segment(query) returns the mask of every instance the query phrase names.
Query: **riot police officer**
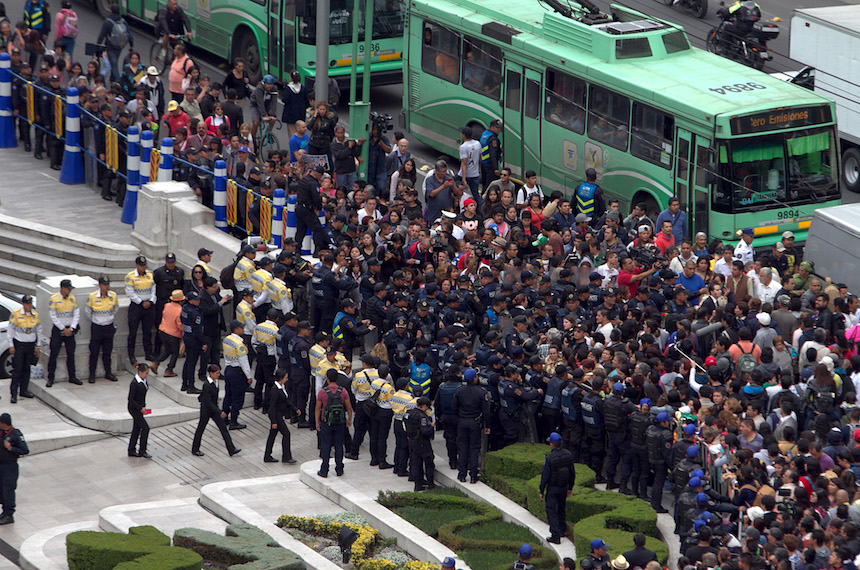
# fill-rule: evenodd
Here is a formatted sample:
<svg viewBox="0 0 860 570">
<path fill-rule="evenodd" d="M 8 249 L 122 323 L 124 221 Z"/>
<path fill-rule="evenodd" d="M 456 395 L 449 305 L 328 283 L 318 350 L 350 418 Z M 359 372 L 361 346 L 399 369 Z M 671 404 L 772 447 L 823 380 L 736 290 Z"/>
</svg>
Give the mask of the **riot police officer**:
<svg viewBox="0 0 860 570">
<path fill-rule="evenodd" d="M 436 395 L 434 409 L 438 419 L 442 419 L 443 431 L 443 436 L 445 440 L 449 466 L 453 470 L 458 468 L 458 446 L 457 442 L 458 426 L 458 416 L 453 406 L 454 395 L 463 384 L 459 375 L 459 371 L 452 368 L 446 374 L 446 381 L 440 385 Z"/>
<path fill-rule="evenodd" d="M 501 355 L 500 346 L 499 348 L 500 337 L 499 332 L 495 330 L 489 330 L 484 336 L 484 343 L 479 346 L 475 352 L 475 365 L 483 367 L 488 366 L 488 360 L 493 355 Z"/>
<path fill-rule="evenodd" d="M 579 462 L 581 455 L 581 449 L 584 430 L 584 426 L 581 411 L 581 403 L 586 391 L 581 386 L 584 376 L 583 370 L 579 368 L 570 373 L 571 378 L 562 389 L 561 396 L 561 411 L 564 428 L 562 434 L 565 447 L 573 453 L 575 461 Z"/>
<path fill-rule="evenodd" d="M 292 403 L 299 412 L 300 420 L 298 424 L 299 429 L 311 427 L 306 410 L 311 382 L 311 367 L 309 358 L 311 331 L 311 325 L 306 321 L 298 322 L 297 335 L 291 339 L 288 348 L 288 352 L 290 363 L 289 381 L 291 386 L 288 391 L 292 398 Z"/>
<path fill-rule="evenodd" d="M 620 491 L 625 494 L 634 495 L 647 501 L 647 484 L 649 476 L 649 466 L 646 439 L 646 432 L 651 423 L 650 409 L 651 401 L 647 398 L 642 398 L 640 402 L 639 408 L 630 415 L 629 421 L 630 443 L 631 483 L 631 488 L 621 487 Z"/>
<path fill-rule="evenodd" d="M 201 393 L 194 385 L 194 372 L 198 359 L 207 348 L 203 328 L 203 315 L 200 306 L 200 294 L 192 289 L 187 296 L 187 303 L 183 305 L 180 315 L 180 319 L 183 327 L 183 340 L 186 351 L 186 358 L 183 368 L 181 390 L 191 394 L 197 394 Z"/>
<path fill-rule="evenodd" d="M 511 357 L 513 347 L 518 346 L 522 346 L 524 342 L 530 339 L 530 337 L 527 332 L 528 326 L 528 319 L 523 315 L 518 315 L 513 320 L 513 328 L 507 334 L 505 338 L 505 350 L 507 355 Z"/>
<path fill-rule="evenodd" d="M 545 501 L 545 508 L 550 530 L 550 536 L 546 539 L 549 543 L 560 544 L 562 536 L 565 536 L 567 527 L 565 510 L 566 498 L 570 496 L 575 482 L 575 474 L 573 457 L 570 451 L 562 448 L 562 436 L 556 432 L 552 432 L 548 438 L 552 451 L 547 455 L 542 470 L 539 488 L 541 500 Z"/>
<path fill-rule="evenodd" d="M 433 458 L 432 441 L 435 429 L 435 424 L 428 413 L 431 403 L 430 399 L 425 397 L 419 397 L 416 403 L 416 407 L 408 412 L 406 418 L 406 430 L 410 443 L 410 470 L 414 485 L 414 491 L 437 488 L 434 482 L 435 470 Z"/>
<path fill-rule="evenodd" d="M 522 406 L 526 398 L 535 399 L 542 395 L 542 390 L 524 391 L 522 384 L 522 379 L 518 366 L 510 364 L 505 369 L 505 378 L 499 381 L 498 388 L 500 400 L 500 408 L 499 417 L 502 431 L 501 448 L 519 441 L 522 424 L 521 419 Z"/>
<path fill-rule="evenodd" d="M 312 309 L 312 324 L 314 332 L 331 332 L 337 307 L 337 300 L 339 296 L 339 291 L 348 291 L 354 288 L 357 283 L 348 275 L 338 277 L 332 270 L 335 259 L 333 255 L 326 253 L 319 268 L 315 271 L 311 280 L 311 287 L 313 300 Z"/>
<path fill-rule="evenodd" d="M 664 514 L 669 512 L 662 505 L 663 486 L 666 480 L 668 467 L 671 463 L 672 455 L 672 432 L 670 428 L 670 418 L 666 412 L 662 412 L 657 415 L 655 424 L 650 426 L 646 432 L 646 441 L 648 458 L 653 474 L 653 482 L 650 501 L 652 507 L 658 513 Z"/>
<path fill-rule="evenodd" d="M 465 483 L 468 472 L 472 484 L 477 483 L 481 449 L 482 435 L 489 435 L 489 424 L 486 424 L 490 413 L 490 398 L 488 392 L 478 384 L 478 375 L 476 369 L 467 369 L 463 375 L 465 384 L 457 388 L 452 401 L 452 409 L 457 418 L 457 458 L 458 480 Z"/>
<path fill-rule="evenodd" d="M 427 301 L 417 301 L 415 308 L 415 313 L 411 315 L 407 323 L 407 330 L 415 338 L 422 338 L 431 343 L 435 340 L 436 328 L 436 321 L 430 314 L 430 307 Z"/>
<path fill-rule="evenodd" d="M 585 394 L 580 405 L 584 427 L 584 440 L 582 452 L 587 456 L 586 463 L 596 474 L 596 482 L 601 483 L 606 482 L 602 474 L 603 461 L 605 456 L 604 403 L 600 395 L 604 379 L 598 377 L 593 379 L 591 385 L 592 389 Z"/>
<path fill-rule="evenodd" d="M 561 418 L 561 399 L 562 389 L 568 376 L 567 372 L 567 368 L 564 364 L 560 364 L 555 367 L 553 376 L 546 382 L 546 391 L 543 402 L 542 413 L 542 434 L 546 435 L 551 433 L 560 431 Z"/>
<path fill-rule="evenodd" d="M 606 472 L 607 490 L 626 488 L 631 473 L 630 456 L 630 450 L 631 440 L 629 430 L 629 417 L 637 408 L 623 395 L 625 387 L 622 382 L 616 382 L 613 386 L 612 393 L 604 402 L 604 421 L 608 437 L 608 448 Z M 615 482 L 616 469 L 619 461 L 621 462 L 620 483 Z"/>
<path fill-rule="evenodd" d="M 608 545 L 601 539 L 593 539 L 590 544 L 591 551 L 580 563 L 581 570 L 608 570 L 611 568 L 610 563 L 610 559 L 607 553 Z"/>
<path fill-rule="evenodd" d="M 319 182 L 325 172 L 324 166 L 317 165 L 299 181 L 297 191 L 297 202 L 295 210 L 296 216 L 296 236 L 304 236 L 309 227 L 312 232 L 314 241 L 317 251 L 328 248 L 329 243 L 316 212 L 322 210 L 322 202 L 319 190 Z"/>
<path fill-rule="evenodd" d="M 398 377 L 403 376 L 409 365 L 409 351 L 415 346 L 415 339 L 407 330 L 407 322 L 405 318 L 401 316 L 394 322 L 394 329 L 387 332 L 382 336 L 382 341 L 387 348 L 392 375 Z"/>
</svg>

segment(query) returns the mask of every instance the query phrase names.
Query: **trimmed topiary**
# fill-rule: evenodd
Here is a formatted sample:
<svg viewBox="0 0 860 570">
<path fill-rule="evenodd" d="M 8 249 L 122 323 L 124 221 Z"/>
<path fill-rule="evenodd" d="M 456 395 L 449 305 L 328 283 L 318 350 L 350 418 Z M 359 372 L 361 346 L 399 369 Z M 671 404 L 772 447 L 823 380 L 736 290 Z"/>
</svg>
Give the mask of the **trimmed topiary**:
<svg viewBox="0 0 860 570">
<path fill-rule="evenodd" d="M 245 570 L 303 570 L 305 566 L 301 558 L 291 551 L 282 547 L 269 535 L 253 525 L 240 524 L 227 526 L 225 536 L 212 532 L 199 529 L 187 528 L 178 529 L 174 534 L 174 544 L 191 550 L 208 560 L 234 568 Z"/>
<path fill-rule="evenodd" d="M 70 570 L 110 570 L 117 568 L 124 570 L 140 570 L 157 568 L 161 570 L 199 570 L 202 564 L 202 557 L 193 551 L 182 548 L 170 546 L 170 538 L 151 526 L 131 527 L 128 534 L 88 531 L 71 532 L 66 538 L 67 560 Z"/>
</svg>

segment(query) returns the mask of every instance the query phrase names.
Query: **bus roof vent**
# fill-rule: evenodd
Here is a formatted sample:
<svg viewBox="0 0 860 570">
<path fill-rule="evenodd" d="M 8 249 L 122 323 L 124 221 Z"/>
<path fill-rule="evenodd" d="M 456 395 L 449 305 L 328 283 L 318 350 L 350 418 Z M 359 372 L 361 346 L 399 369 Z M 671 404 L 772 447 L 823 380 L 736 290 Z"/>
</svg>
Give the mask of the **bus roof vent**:
<svg viewBox="0 0 860 570">
<path fill-rule="evenodd" d="M 615 35 L 621 35 L 658 30 L 666 28 L 665 24 L 651 20 L 639 20 L 628 22 L 616 22 L 606 25 L 604 28 L 607 33 Z"/>
<path fill-rule="evenodd" d="M 510 26 L 496 22 L 489 22 L 482 25 L 482 34 L 489 37 L 512 45 L 512 37 L 521 33 L 520 31 Z"/>
</svg>

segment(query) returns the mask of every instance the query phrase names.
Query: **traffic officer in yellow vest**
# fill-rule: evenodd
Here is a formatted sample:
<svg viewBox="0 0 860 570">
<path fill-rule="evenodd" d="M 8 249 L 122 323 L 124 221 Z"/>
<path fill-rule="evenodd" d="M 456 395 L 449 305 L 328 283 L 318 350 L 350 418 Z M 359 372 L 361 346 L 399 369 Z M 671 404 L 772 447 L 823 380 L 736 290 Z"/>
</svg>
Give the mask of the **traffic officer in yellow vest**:
<svg viewBox="0 0 860 570">
<path fill-rule="evenodd" d="M 268 414 L 268 408 L 270 397 L 270 393 L 274 380 L 276 364 L 276 341 L 278 333 L 278 327 L 276 323 L 278 314 L 276 310 L 270 309 L 265 321 L 256 325 L 251 341 L 256 353 L 257 361 L 255 373 L 256 383 L 254 389 L 254 409 L 258 411 L 262 406 L 263 414 Z"/>
<path fill-rule="evenodd" d="M 197 254 L 198 260 L 197 265 L 200 265 L 204 270 L 207 276 L 213 276 L 212 271 L 208 264 L 211 262 L 211 258 L 213 251 L 209 250 L 205 248 L 199 248 Z"/>
<path fill-rule="evenodd" d="M 409 379 L 403 376 L 396 381 L 397 391 L 392 395 L 390 402 L 393 413 L 393 426 L 395 438 L 394 465 L 394 473 L 400 477 L 409 477 L 408 467 L 409 451 L 408 438 L 405 430 L 404 419 L 407 412 L 416 407 L 416 400 L 408 389 Z"/>
<path fill-rule="evenodd" d="M 605 211 L 605 201 L 602 189 L 596 183 L 597 174 L 593 168 L 589 168 L 585 171 L 586 177 L 586 182 L 581 183 L 577 188 L 575 192 L 577 213 L 583 214 L 595 221 L 603 215 Z"/>
<path fill-rule="evenodd" d="M 481 153 L 480 157 L 481 161 L 482 191 L 486 192 L 489 184 L 500 177 L 500 161 L 502 153 L 499 135 L 502 129 L 502 121 L 498 119 L 493 119 L 486 130 L 482 134 L 480 138 L 481 149 Z"/>
<path fill-rule="evenodd" d="M 242 335 L 249 352 L 250 363 L 253 364 L 253 353 L 251 341 L 257 322 L 253 312 L 253 291 L 249 288 L 239 292 L 240 294 L 240 301 L 236 308 L 236 320 L 243 324 L 244 329 Z"/>
<path fill-rule="evenodd" d="M 43 333 L 38 314 L 33 307 L 33 298 L 29 295 L 24 295 L 21 299 L 22 307 L 12 311 L 8 321 L 7 336 L 10 347 L 9 352 L 13 356 L 11 382 L 11 402 L 16 404 L 19 391 L 22 397 L 32 398 L 35 396 L 28 390 L 30 375 L 30 366 L 38 360 L 40 353 L 40 345 L 44 343 Z"/>
<path fill-rule="evenodd" d="M 325 361 L 325 356 L 328 348 L 330 347 L 332 338 L 327 332 L 321 331 L 314 336 L 315 344 L 308 350 L 308 358 L 311 368 L 311 377 L 312 383 L 309 398 L 309 410 L 315 409 L 317 392 L 316 387 L 324 385 L 326 381 L 324 371 L 322 374 L 322 385 L 319 376 L 320 372 L 319 369 L 321 362 Z M 310 424 L 313 424 L 314 417 L 312 413 L 309 417 Z M 311 429 L 315 429 L 313 425 L 311 425 Z"/>
<path fill-rule="evenodd" d="M 258 268 L 251 274 L 250 279 L 251 287 L 254 292 L 254 298 L 253 309 L 255 316 L 259 322 L 264 320 L 268 311 L 271 307 L 267 285 L 273 278 L 271 271 L 273 264 L 273 260 L 268 257 L 263 257 L 258 264 Z"/>
<path fill-rule="evenodd" d="M 287 270 L 286 266 L 277 262 L 272 270 L 274 278 L 266 283 L 266 288 L 272 308 L 277 309 L 280 313 L 279 317 L 285 315 L 293 310 L 294 306 L 291 293 L 284 280 Z"/>
<path fill-rule="evenodd" d="M 235 292 L 240 292 L 246 289 L 251 289 L 251 283 L 250 281 L 251 275 L 255 270 L 254 261 L 256 254 L 256 247 L 249 245 L 244 245 L 241 250 L 241 254 L 235 266 L 233 274 L 234 288 Z"/>
<path fill-rule="evenodd" d="M 52 295 L 49 301 L 49 314 L 53 324 L 50 340 L 50 354 L 48 364 L 48 379 L 45 387 L 53 386 L 57 361 L 61 345 L 65 345 L 67 362 L 68 380 L 71 384 L 82 385 L 81 381 L 76 378 L 74 356 L 76 344 L 74 336 L 78 330 L 80 315 L 80 311 L 75 298 L 71 293 L 73 288 L 70 279 L 63 279 L 60 283 L 60 292 Z"/>
<path fill-rule="evenodd" d="M 319 361 L 314 371 L 315 389 L 316 394 L 325 387 L 327 380 L 327 373 L 329 369 L 334 369 L 340 372 L 348 369 L 348 364 L 346 359 L 333 345 L 329 344 L 325 349 L 325 357 Z"/>
<path fill-rule="evenodd" d="M 147 259 L 143 256 L 138 256 L 135 260 L 135 269 L 127 274 L 125 280 L 125 293 L 130 301 L 128 312 L 128 335 L 127 346 L 129 361 L 134 364 L 138 363 L 135 354 L 138 325 L 142 330 L 142 341 L 146 360 L 151 363 L 155 361 L 152 352 L 152 332 L 154 323 L 156 295 L 153 274 L 147 268 Z"/>
<path fill-rule="evenodd" d="M 369 444 L 371 459 L 370 466 L 378 466 L 380 470 L 390 469 L 394 466 L 387 462 L 387 442 L 393 417 L 391 399 L 395 392 L 386 374 L 383 378 L 382 374 L 371 382 L 371 390 L 376 397 L 377 408 L 371 419 L 371 431 Z"/>
<path fill-rule="evenodd" d="M 355 374 L 351 385 L 351 389 L 356 401 L 354 408 L 355 412 L 354 423 L 354 432 L 349 453 L 344 455 L 347 459 L 358 460 L 359 456 L 358 452 L 365 435 L 370 431 L 371 419 L 365 410 L 364 402 L 372 396 L 373 392 L 371 388 L 373 380 L 378 378 L 377 366 L 379 365 L 379 359 L 369 353 L 364 353 L 361 358 L 363 369 Z"/>
<path fill-rule="evenodd" d="M 252 375 L 248 357 L 248 350 L 241 336 L 244 329 L 243 325 L 237 320 L 233 320 L 230 324 L 231 334 L 224 339 L 222 346 L 225 362 L 225 394 L 222 404 L 222 411 L 229 416 L 229 422 L 228 429 L 234 430 L 243 429 L 248 426 L 238 423 L 239 412 L 243 406 L 246 387 L 252 383 Z"/>
<path fill-rule="evenodd" d="M 85 307 L 86 313 L 91 322 L 91 333 L 89 347 L 89 383 L 94 383 L 98 356 L 101 351 L 105 375 L 104 378 L 116 383 L 117 378 L 111 371 L 111 355 L 113 348 L 113 341 L 116 330 L 114 320 L 119 308 L 118 297 L 116 293 L 110 290 L 110 281 L 108 277 L 103 275 L 98 280 L 98 290 L 90 294 Z"/>
</svg>

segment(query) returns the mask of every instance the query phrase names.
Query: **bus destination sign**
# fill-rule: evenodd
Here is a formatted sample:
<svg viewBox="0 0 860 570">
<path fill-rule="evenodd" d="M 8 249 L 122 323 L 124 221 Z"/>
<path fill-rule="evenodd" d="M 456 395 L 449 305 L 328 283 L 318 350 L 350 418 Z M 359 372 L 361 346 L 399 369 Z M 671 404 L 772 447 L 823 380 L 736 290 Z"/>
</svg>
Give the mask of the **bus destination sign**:
<svg viewBox="0 0 860 570">
<path fill-rule="evenodd" d="M 763 132 L 788 128 L 793 128 L 830 122 L 832 118 L 830 107 L 825 105 L 808 107 L 782 108 L 760 113 L 731 118 L 730 124 L 732 135 L 739 135 Z"/>
</svg>

